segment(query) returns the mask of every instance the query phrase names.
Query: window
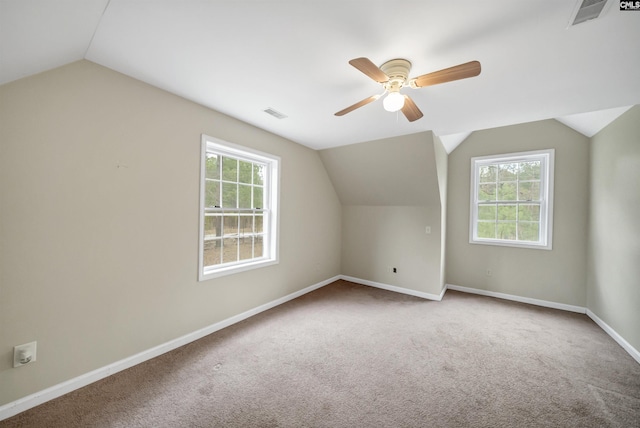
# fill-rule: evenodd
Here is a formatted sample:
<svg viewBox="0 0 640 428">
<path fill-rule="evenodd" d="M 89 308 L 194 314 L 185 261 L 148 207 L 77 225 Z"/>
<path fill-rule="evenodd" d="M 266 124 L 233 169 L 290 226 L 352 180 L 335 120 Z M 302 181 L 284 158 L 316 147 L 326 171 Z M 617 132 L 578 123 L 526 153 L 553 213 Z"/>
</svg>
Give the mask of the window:
<svg viewBox="0 0 640 428">
<path fill-rule="evenodd" d="M 552 249 L 552 241 L 554 149 L 493 156 L 475 157 L 471 159 L 471 207 L 470 242 L 477 244 L 501 245 L 533 248 Z"/>
<path fill-rule="evenodd" d="M 272 264 L 278 263 L 278 247 L 277 243 L 279 158 L 278 157 L 202 135 L 201 170 L 200 221 L 199 280 L 204 280 Z"/>
</svg>

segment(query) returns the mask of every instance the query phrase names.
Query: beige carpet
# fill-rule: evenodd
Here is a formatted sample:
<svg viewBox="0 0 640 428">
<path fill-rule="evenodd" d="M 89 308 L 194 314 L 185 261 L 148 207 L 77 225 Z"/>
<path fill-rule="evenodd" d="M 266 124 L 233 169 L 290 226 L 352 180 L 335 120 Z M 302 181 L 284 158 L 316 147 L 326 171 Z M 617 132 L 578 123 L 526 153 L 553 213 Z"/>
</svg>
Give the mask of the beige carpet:
<svg viewBox="0 0 640 428">
<path fill-rule="evenodd" d="M 640 427 L 640 366 L 587 316 L 450 291 L 440 303 L 340 281 L 183 347 L 1 422 L 0 427 L 493 427 Z"/>
</svg>

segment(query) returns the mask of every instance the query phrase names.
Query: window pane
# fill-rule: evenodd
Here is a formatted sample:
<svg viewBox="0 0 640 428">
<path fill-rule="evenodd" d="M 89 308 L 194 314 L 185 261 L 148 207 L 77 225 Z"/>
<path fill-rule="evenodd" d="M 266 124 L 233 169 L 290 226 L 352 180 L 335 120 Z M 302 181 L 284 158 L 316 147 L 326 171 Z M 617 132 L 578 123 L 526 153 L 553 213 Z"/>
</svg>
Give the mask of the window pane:
<svg viewBox="0 0 640 428">
<path fill-rule="evenodd" d="M 519 170 L 519 180 L 539 180 L 540 178 L 541 165 L 540 161 L 533 161 L 529 162 L 521 162 Z"/>
<path fill-rule="evenodd" d="M 237 182 L 238 178 L 237 174 L 238 166 L 238 160 L 232 158 L 226 157 L 222 157 L 222 179 L 228 181 L 232 181 Z"/>
<path fill-rule="evenodd" d="M 477 229 L 477 233 L 479 238 L 495 239 L 496 235 L 496 222 L 478 222 Z"/>
<path fill-rule="evenodd" d="M 205 183 L 205 206 L 211 208 L 218 206 L 220 206 L 220 182 L 216 181 L 206 180 Z"/>
<path fill-rule="evenodd" d="M 225 238 L 223 241 L 223 249 L 222 262 L 227 263 L 234 262 L 238 260 L 238 238 Z"/>
<path fill-rule="evenodd" d="M 242 236 L 253 233 L 253 215 L 241 215 L 239 218 L 240 223 L 239 224 L 239 232 L 241 236 Z"/>
<path fill-rule="evenodd" d="M 204 225 L 204 233 L 206 238 L 213 237 L 220 237 L 222 230 L 222 217 L 219 215 L 206 215 Z"/>
<path fill-rule="evenodd" d="M 218 155 L 210 153 L 206 153 L 206 178 L 216 179 L 220 179 L 220 166 L 219 159 Z"/>
<path fill-rule="evenodd" d="M 223 218 L 224 226 L 224 236 L 237 236 L 238 232 L 239 219 L 239 215 L 236 213 L 232 213 L 230 214 L 224 214 Z"/>
<path fill-rule="evenodd" d="M 245 260 L 253 258 L 253 236 L 250 236 L 239 239 L 239 260 Z"/>
<path fill-rule="evenodd" d="M 519 183 L 519 200 L 528 201 L 540 201 L 540 183 L 536 181 L 533 182 L 523 182 Z"/>
<path fill-rule="evenodd" d="M 253 190 L 253 207 L 251 208 L 265 208 L 265 206 L 263 196 L 263 187 L 254 187 Z"/>
<path fill-rule="evenodd" d="M 496 219 L 497 208 L 496 205 L 480 205 L 478 208 L 478 219 L 481 220 L 490 220 L 495 221 Z"/>
<path fill-rule="evenodd" d="M 266 170 L 265 165 L 260 165 L 254 164 L 253 167 L 253 184 L 260 185 L 264 185 L 264 181 L 265 173 Z"/>
<path fill-rule="evenodd" d="M 517 183 L 515 182 L 501 182 L 498 187 L 498 200 L 507 201 L 513 201 L 517 200 L 517 196 L 516 191 L 517 187 Z"/>
<path fill-rule="evenodd" d="M 483 201 L 496 201 L 496 183 L 492 184 L 481 184 L 479 187 L 478 200 Z"/>
<path fill-rule="evenodd" d="M 520 222 L 518 225 L 518 239 L 522 241 L 539 241 L 539 223 L 535 222 Z"/>
<path fill-rule="evenodd" d="M 243 161 L 239 161 L 239 182 L 242 183 L 251 184 L 252 182 L 252 163 L 250 162 Z"/>
<path fill-rule="evenodd" d="M 263 221 L 264 217 L 262 214 L 256 214 L 255 219 L 255 233 L 264 233 L 263 225 Z"/>
<path fill-rule="evenodd" d="M 256 236 L 254 240 L 254 257 L 257 258 L 262 257 L 264 256 L 263 249 L 263 237 L 261 236 Z"/>
<path fill-rule="evenodd" d="M 517 221 L 517 210 L 516 205 L 498 205 L 497 211 L 498 215 L 498 220 L 503 221 L 503 220 L 510 221 Z"/>
<path fill-rule="evenodd" d="M 504 181 L 516 181 L 519 168 L 519 163 L 505 163 L 499 165 L 498 174 L 499 181 L 503 182 Z"/>
<path fill-rule="evenodd" d="M 516 222 L 498 222 L 496 231 L 498 240 L 499 239 L 512 240 L 516 240 Z"/>
<path fill-rule="evenodd" d="M 531 204 L 520 204 L 519 209 L 519 221 L 540 221 L 540 206 Z"/>
<path fill-rule="evenodd" d="M 237 193 L 238 189 L 237 188 L 237 184 L 233 183 L 229 183 L 223 182 L 222 185 L 222 208 L 237 208 L 237 203 L 238 197 Z"/>
<path fill-rule="evenodd" d="M 497 172 L 497 167 L 494 165 L 490 165 L 486 166 L 481 166 L 479 169 L 479 182 L 481 183 L 492 182 L 496 182 Z"/>
<path fill-rule="evenodd" d="M 251 208 L 251 187 L 253 186 L 240 184 L 238 186 L 238 208 Z"/>
<path fill-rule="evenodd" d="M 217 239 L 213 240 L 208 240 L 204 242 L 204 266 L 210 266 L 220 264 L 222 260 L 221 255 L 222 254 L 221 249 L 222 241 Z"/>
</svg>

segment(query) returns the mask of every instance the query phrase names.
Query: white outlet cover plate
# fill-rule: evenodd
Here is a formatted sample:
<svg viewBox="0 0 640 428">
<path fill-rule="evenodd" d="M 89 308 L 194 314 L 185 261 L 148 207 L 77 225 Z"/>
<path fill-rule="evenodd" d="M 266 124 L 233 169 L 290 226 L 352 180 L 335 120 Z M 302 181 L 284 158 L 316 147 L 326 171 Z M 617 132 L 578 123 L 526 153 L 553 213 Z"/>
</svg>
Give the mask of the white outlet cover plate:
<svg viewBox="0 0 640 428">
<path fill-rule="evenodd" d="M 13 367 L 19 367 L 36 361 L 36 357 L 37 343 L 36 341 L 25 344 L 19 345 L 14 347 L 14 362 Z M 31 359 L 28 362 L 24 363 L 21 362 L 21 355 L 24 350 L 26 353 L 31 355 Z"/>
</svg>

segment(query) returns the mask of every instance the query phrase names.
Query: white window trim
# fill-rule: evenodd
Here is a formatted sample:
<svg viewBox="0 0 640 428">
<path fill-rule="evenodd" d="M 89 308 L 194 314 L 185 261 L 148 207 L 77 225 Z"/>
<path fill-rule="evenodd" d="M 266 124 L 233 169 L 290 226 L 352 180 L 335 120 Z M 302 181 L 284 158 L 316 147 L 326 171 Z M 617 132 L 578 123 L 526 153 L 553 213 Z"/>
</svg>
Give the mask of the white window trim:
<svg viewBox="0 0 640 428">
<path fill-rule="evenodd" d="M 476 244 L 552 250 L 553 214 L 554 188 L 554 165 L 555 149 L 542 150 L 475 157 L 471 158 L 470 224 L 469 239 L 470 244 Z M 541 186 L 542 200 L 540 209 L 541 213 L 540 232 L 541 241 L 539 243 L 481 238 L 477 238 L 478 182 L 477 184 L 478 169 L 483 165 L 509 161 L 516 162 L 535 158 L 543 158 L 541 174 Z"/>
<path fill-rule="evenodd" d="M 198 239 L 199 245 L 198 280 L 203 281 L 249 270 L 279 264 L 279 205 L 280 157 L 202 134 L 201 143 L 200 199 L 199 222 L 199 235 Z M 220 267 L 210 266 L 204 266 L 204 241 L 206 154 L 208 149 L 224 155 L 262 162 L 269 166 L 264 189 L 270 205 L 268 219 L 263 226 L 268 239 L 268 245 L 265 245 L 265 256 L 259 259 L 253 259 L 235 264 Z"/>
</svg>

